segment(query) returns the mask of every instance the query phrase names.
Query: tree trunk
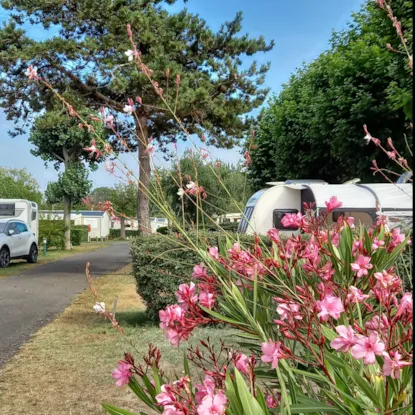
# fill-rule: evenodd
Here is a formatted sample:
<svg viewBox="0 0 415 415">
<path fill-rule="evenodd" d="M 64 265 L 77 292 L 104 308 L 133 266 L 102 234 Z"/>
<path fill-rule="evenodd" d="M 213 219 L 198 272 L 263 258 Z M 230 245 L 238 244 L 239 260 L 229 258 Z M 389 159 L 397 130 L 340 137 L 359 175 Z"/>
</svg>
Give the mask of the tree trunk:
<svg viewBox="0 0 415 415">
<path fill-rule="evenodd" d="M 71 250 L 71 241 L 70 234 L 71 236 L 70 229 L 71 205 L 71 201 L 69 197 L 68 196 L 64 196 L 64 201 L 63 199 L 64 207 L 64 222 L 66 226 L 65 237 L 65 250 Z"/>
<path fill-rule="evenodd" d="M 137 207 L 137 215 L 139 230 L 146 235 L 151 233 L 149 206 L 149 199 L 148 190 L 150 186 L 150 176 L 151 172 L 150 159 L 149 155 L 145 151 L 147 147 L 148 138 L 147 119 L 145 116 L 140 116 L 136 122 L 136 131 L 138 138 L 139 176 Z"/>
<path fill-rule="evenodd" d="M 125 227 L 125 219 L 126 218 L 122 217 L 120 219 L 120 237 L 121 239 L 125 239 L 126 238 Z"/>
</svg>

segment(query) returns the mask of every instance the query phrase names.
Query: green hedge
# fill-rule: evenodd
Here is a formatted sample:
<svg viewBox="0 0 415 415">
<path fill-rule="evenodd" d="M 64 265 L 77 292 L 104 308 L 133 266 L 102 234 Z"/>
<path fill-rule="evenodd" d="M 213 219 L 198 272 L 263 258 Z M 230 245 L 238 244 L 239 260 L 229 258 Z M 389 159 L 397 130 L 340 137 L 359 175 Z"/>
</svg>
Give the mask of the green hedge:
<svg viewBox="0 0 415 415">
<path fill-rule="evenodd" d="M 158 311 L 165 308 L 168 305 L 176 302 L 175 292 L 180 284 L 189 282 L 193 271 L 193 267 L 201 262 L 201 258 L 191 248 L 181 246 L 177 239 L 173 236 L 164 236 L 157 233 L 149 236 L 140 236 L 133 241 L 131 248 L 133 271 L 136 281 L 137 291 L 146 304 L 149 317 L 156 320 L 158 317 Z M 223 238 L 223 234 L 218 233 L 208 232 L 203 235 L 208 246 L 218 246 L 218 238 Z M 242 243 L 252 243 L 254 237 L 243 235 L 238 235 Z M 191 238 L 196 239 L 196 234 L 190 234 Z"/>
<path fill-rule="evenodd" d="M 73 225 L 75 226 L 71 226 L 71 235 L 73 231 L 79 231 L 80 233 L 80 242 L 83 243 L 88 242 L 88 225 Z"/>
<path fill-rule="evenodd" d="M 109 238 L 110 239 L 119 239 L 120 237 L 120 229 L 110 229 Z M 139 235 L 139 231 L 137 230 L 126 230 L 125 233 L 126 233 L 126 237 L 136 237 Z"/>
<path fill-rule="evenodd" d="M 71 239 L 71 244 L 74 246 L 80 246 L 81 244 L 82 238 L 82 234 L 83 230 L 81 229 L 71 229 L 70 237 Z"/>
<path fill-rule="evenodd" d="M 39 243 L 43 243 L 43 239 L 46 238 L 48 248 L 53 247 L 59 250 L 64 249 L 65 243 L 65 237 L 64 235 L 66 228 L 65 224 L 63 220 L 39 220 Z"/>
</svg>

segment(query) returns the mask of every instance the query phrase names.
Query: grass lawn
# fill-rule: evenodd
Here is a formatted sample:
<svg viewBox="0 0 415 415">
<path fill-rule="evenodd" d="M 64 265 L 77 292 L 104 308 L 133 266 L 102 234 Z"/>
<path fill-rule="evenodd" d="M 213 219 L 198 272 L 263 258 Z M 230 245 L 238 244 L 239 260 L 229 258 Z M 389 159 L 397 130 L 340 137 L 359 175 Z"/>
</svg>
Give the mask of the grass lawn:
<svg viewBox="0 0 415 415">
<path fill-rule="evenodd" d="M 95 285 L 101 298 L 109 308 L 118 296 L 116 317 L 141 354 L 132 351 L 130 346 L 112 329 L 111 324 L 92 311 L 93 297 L 89 291 L 84 292 L 54 321 L 40 330 L 0 372 L 0 414 L 41 415 L 93 415 L 106 413 L 99 403 L 105 402 L 120 406 L 136 413 L 142 410 L 150 414 L 129 389 L 116 387 L 111 376 L 111 372 L 125 351 L 131 351 L 137 360 L 146 353 L 149 341 L 158 346 L 163 354 L 163 367 L 166 372 L 180 371 L 182 367 L 183 351 L 188 345 L 184 344 L 179 349 L 171 347 L 165 339 L 164 334 L 158 326 L 146 321 L 143 305 L 135 290 L 135 282 L 127 266 L 116 275 L 98 278 Z M 202 328 L 195 333 L 192 343 L 207 337 L 225 339 L 233 333 L 228 329 Z"/>
<path fill-rule="evenodd" d="M 43 250 L 39 250 L 38 262 L 35 264 L 30 264 L 25 260 L 12 260 L 7 268 L 0 268 L 0 278 L 12 275 L 15 275 L 27 269 L 33 268 L 35 266 L 39 264 L 46 263 L 58 260 L 76 254 L 85 252 L 92 251 L 111 245 L 115 241 L 105 241 L 101 242 L 94 242 L 84 243 L 80 246 L 74 246 L 71 251 L 56 250 L 54 249 L 48 250 L 46 256 L 43 255 Z"/>
</svg>

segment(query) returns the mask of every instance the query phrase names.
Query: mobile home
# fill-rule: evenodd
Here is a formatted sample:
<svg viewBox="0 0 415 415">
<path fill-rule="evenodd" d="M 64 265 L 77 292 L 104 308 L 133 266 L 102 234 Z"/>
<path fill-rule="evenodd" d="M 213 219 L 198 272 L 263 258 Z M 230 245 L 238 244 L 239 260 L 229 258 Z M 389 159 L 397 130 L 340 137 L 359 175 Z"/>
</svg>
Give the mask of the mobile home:
<svg viewBox="0 0 415 415">
<path fill-rule="evenodd" d="M 391 227 L 402 221 L 412 221 L 413 210 L 412 205 L 412 184 L 363 184 L 357 183 L 335 184 L 329 184 L 323 181 L 309 180 L 292 180 L 292 181 L 268 183 L 269 187 L 256 192 L 248 201 L 244 211 L 244 215 L 237 232 L 249 234 L 255 233 L 265 235 L 271 227 L 278 229 L 285 235 L 298 234 L 301 230 L 287 229 L 280 222 L 286 213 L 304 213 L 304 203 L 314 203 L 314 208 L 321 212 L 325 211 L 326 207 L 325 203 L 334 195 L 343 204 L 341 208 L 334 210 L 328 219 L 328 223 L 336 222 L 339 216 L 354 216 L 356 223 L 370 226 L 376 222 L 376 217 L 380 214 L 387 216 Z"/>
<path fill-rule="evenodd" d="M 39 223 L 38 210 L 38 205 L 34 202 L 28 200 L 18 199 L 0 199 L 0 219 L 18 219 L 23 221 L 30 226 L 31 230 L 35 235 L 36 243 L 38 242 Z"/>
</svg>

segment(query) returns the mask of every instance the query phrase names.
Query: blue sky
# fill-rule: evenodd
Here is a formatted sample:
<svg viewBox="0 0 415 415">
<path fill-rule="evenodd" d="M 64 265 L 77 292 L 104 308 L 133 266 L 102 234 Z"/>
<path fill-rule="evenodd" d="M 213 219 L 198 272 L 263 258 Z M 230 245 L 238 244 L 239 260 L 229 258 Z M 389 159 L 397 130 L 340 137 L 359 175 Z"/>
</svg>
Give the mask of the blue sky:
<svg viewBox="0 0 415 415">
<path fill-rule="evenodd" d="M 270 94 L 279 92 L 283 83 L 287 82 L 291 74 L 304 62 L 310 62 L 326 49 L 333 30 L 339 30 L 346 27 L 347 22 L 350 21 L 352 12 L 359 10 L 364 0 L 224 0 L 189 0 L 186 6 L 189 11 L 199 14 L 216 31 L 223 21 L 232 19 L 237 11 L 241 10 L 244 16 L 242 32 L 255 36 L 263 35 L 267 41 L 274 39 L 275 43 L 273 50 L 265 54 L 259 54 L 256 59 L 260 62 L 271 61 L 271 67 L 265 83 L 271 90 Z M 46 169 L 42 160 L 30 154 L 31 145 L 27 141 L 27 136 L 10 138 L 6 132 L 13 126 L 5 120 L 4 113 L 0 112 L 0 166 L 19 168 L 25 168 L 35 176 L 43 191 L 49 181 L 56 180 L 57 174 L 52 166 Z M 98 171 L 91 173 L 90 177 L 93 181 L 95 187 L 112 185 L 117 179 L 111 176 L 101 167 Z M 212 157 L 219 158 L 225 162 L 237 162 L 240 157 L 239 150 L 225 150 L 211 149 Z M 27 29 L 32 37 L 41 40 L 47 34 L 40 29 L 28 26 Z M 131 156 L 125 155 L 122 160 L 136 173 L 137 168 Z M 184 4 L 180 1 L 170 9 L 176 11 L 182 8 Z M 8 17 L 0 7 L 0 23 Z M 178 150 L 185 148 L 182 144 Z"/>
</svg>

